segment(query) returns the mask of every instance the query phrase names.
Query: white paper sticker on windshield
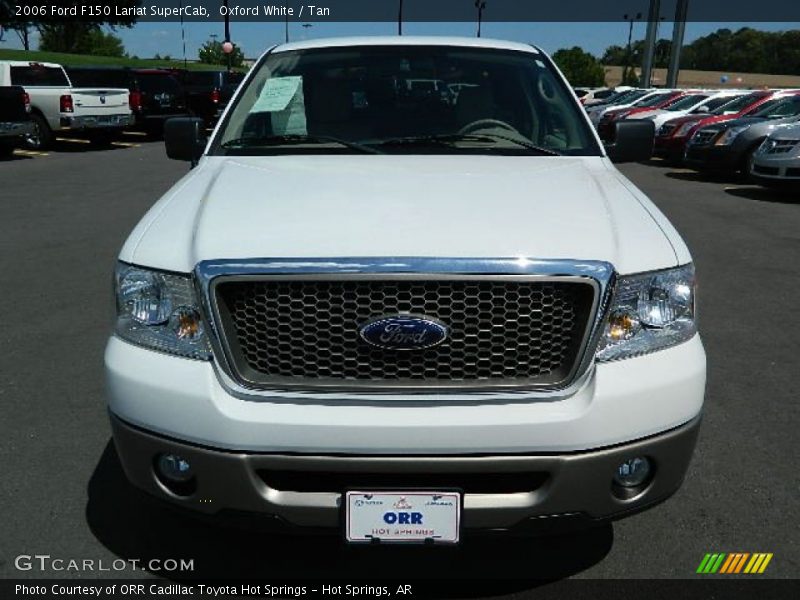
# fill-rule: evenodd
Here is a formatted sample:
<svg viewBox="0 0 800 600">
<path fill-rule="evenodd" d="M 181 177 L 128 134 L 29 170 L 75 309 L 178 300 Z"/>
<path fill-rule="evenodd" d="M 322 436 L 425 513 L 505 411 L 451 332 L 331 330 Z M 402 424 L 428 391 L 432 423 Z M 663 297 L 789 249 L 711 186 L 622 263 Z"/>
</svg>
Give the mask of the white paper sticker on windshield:
<svg viewBox="0 0 800 600">
<path fill-rule="evenodd" d="M 302 82 L 302 76 L 291 76 L 287 77 L 277 77 L 268 79 L 265 84 L 258 98 L 254 104 L 250 112 L 273 112 L 285 110 L 299 89 Z"/>
</svg>

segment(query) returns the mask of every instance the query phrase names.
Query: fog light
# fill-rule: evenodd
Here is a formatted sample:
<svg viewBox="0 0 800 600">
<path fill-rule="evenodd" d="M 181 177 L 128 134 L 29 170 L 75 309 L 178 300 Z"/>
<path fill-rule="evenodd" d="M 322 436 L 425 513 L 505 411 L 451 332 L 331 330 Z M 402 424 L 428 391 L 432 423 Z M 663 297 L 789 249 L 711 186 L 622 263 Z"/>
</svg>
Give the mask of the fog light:
<svg viewBox="0 0 800 600">
<path fill-rule="evenodd" d="M 640 486 L 648 480 L 651 472 L 651 465 L 649 460 L 644 457 L 636 457 L 625 461 L 618 466 L 614 478 L 614 482 L 619 485 L 626 488 L 632 488 Z"/>
<path fill-rule="evenodd" d="M 158 457 L 157 463 L 160 474 L 170 481 L 181 483 L 187 482 L 192 479 L 194 475 L 193 470 L 189 462 L 181 456 L 173 454 L 163 454 Z"/>
</svg>

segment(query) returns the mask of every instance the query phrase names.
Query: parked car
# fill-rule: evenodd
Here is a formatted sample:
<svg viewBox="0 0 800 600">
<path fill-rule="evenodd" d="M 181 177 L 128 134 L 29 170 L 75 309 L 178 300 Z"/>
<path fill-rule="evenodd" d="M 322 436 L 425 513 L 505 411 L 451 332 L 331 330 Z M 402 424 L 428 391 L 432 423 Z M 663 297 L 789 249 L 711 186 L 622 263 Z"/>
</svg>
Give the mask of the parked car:
<svg viewBox="0 0 800 600">
<path fill-rule="evenodd" d="M 698 129 L 687 143 L 684 160 L 688 166 L 701 170 L 739 171 L 745 174 L 752 172 L 750 163 L 756 150 L 766 137 L 778 126 L 795 122 L 800 118 L 800 95 L 791 95 L 783 98 L 775 104 L 756 112 L 752 116 L 714 124 Z"/>
<path fill-rule="evenodd" d="M 222 518 L 231 510 L 286 529 L 316 528 L 340 534 L 349 542 L 458 542 L 462 529 L 531 530 L 553 523 L 589 525 L 645 509 L 672 495 L 684 479 L 698 430 L 705 385 L 705 354 L 694 323 L 694 268 L 686 244 L 656 207 L 609 160 L 646 160 L 652 151 L 652 122 L 620 122 L 614 146 L 605 151 L 566 80 L 543 51 L 531 45 L 482 39 L 390 36 L 299 42 L 275 48 L 259 60 L 208 142 L 200 118 L 172 119 L 165 126 L 166 154 L 196 164 L 146 215 L 124 245 L 116 272 L 117 321 L 105 355 L 109 405 L 116 448 L 126 475 L 136 486 L 174 505 Z M 435 95 L 407 95 L 405 82 L 433 74 L 459 89 L 457 101 Z"/>
<path fill-rule="evenodd" d="M 196 70 L 181 72 L 179 76 L 183 86 L 188 109 L 194 115 L 204 120 L 207 127 L 212 126 L 221 115 L 244 76 L 240 72 L 221 70 Z"/>
<path fill-rule="evenodd" d="M 653 121 L 657 132 L 664 123 L 675 118 L 690 114 L 708 115 L 713 110 L 745 94 L 744 91 L 728 90 L 697 93 L 689 93 L 658 109 L 640 113 L 629 118 L 648 119 Z"/>
<path fill-rule="evenodd" d="M 590 106 L 586 106 L 585 110 L 592 123 L 596 124 L 602 116 L 603 112 L 610 108 L 630 105 L 637 100 L 652 92 L 654 90 L 640 89 L 634 89 L 616 94 L 601 102 Z"/>
<path fill-rule="evenodd" d="M 26 146 L 33 149 L 46 149 L 52 142 L 55 132 L 85 132 L 94 143 L 109 143 L 117 132 L 132 124 L 133 120 L 128 103 L 128 90 L 123 88 L 102 88 L 98 87 L 80 88 L 73 86 L 62 66 L 58 64 L 21 61 L 0 61 L 0 85 L 15 85 L 23 87 L 30 97 L 31 117 L 35 131 L 26 137 Z"/>
<path fill-rule="evenodd" d="M 795 189 L 800 191 L 800 123 L 776 127 L 759 147 L 755 153 L 752 161 L 750 175 L 757 182 L 765 186 Z"/>
<path fill-rule="evenodd" d="M 663 90 L 650 93 L 629 105 L 618 107 L 612 107 L 604 111 L 596 126 L 600 138 L 606 142 L 613 141 L 614 123 L 618 120 L 634 116 L 640 113 L 644 113 L 656 108 L 667 106 L 683 96 L 683 92 L 676 90 Z"/>
<path fill-rule="evenodd" d="M 654 148 L 654 155 L 667 159 L 672 164 L 680 163 L 683 159 L 686 143 L 696 130 L 704 126 L 750 115 L 762 107 L 766 107 L 765 103 L 775 96 L 774 92 L 765 90 L 753 92 L 736 98 L 721 106 L 706 113 L 688 114 L 668 121 L 657 129 Z"/>
<path fill-rule="evenodd" d="M 129 92 L 129 105 L 134 117 L 134 128 L 159 136 L 163 130 L 163 125 L 166 120 L 173 117 L 188 116 L 183 89 L 178 81 L 170 71 L 159 69 L 146 69 L 91 67 L 79 66 L 81 67 L 67 67 L 67 72 L 73 84 L 80 86 L 112 86 L 126 88 Z"/>
<path fill-rule="evenodd" d="M 657 102 L 662 100 L 673 92 L 669 90 L 636 90 L 630 92 L 629 95 L 623 97 L 607 105 L 598 105 L 587 110 L 590 120 L 596 127 L 608 111 L 619 111 L 630 108 L 637 108 L 650 101 Z"/>
<path fill-rule="evenodd" d="M 587 94 L 581 97 L 581 104 L 588 107 L 605 102 L 616 96 L 634 89 L 630 86 L 618 86 L 614 88 L 599 88 L 588 90 Z"/>
<path fill-rule="evenodd" d="M 10 156 L 16 147 L 23 145 L 25 136 L 34 133 L 34 128 L 30 118 L 30 100 L 24 89 L 18 86 L 5 86 L 0 88 L 0 159 Z"/>
</svg>

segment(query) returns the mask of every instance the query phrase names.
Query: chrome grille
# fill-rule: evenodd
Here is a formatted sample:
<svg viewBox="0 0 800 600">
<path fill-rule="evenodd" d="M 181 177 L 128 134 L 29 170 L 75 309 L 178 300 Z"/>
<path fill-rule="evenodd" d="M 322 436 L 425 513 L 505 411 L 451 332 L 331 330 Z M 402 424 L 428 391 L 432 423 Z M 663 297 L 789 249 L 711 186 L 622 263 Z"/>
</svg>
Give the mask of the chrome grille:
<svg viewBox="0 0 800 600">
<path fill-rule="evenodd" d="M 667 137 L 676 129 L 677 125 L 675 124 L 668 123 L 663 125 L 659 128 L 658 135 L 661 137 Z"/>
<path fill-rule="evenodd" d="M 288 386 L 305 387 L 350 385 L 355 388 L 461 387 L 518 384 L 556 388 L 568 383 L 575 372 L 593 322 L 598 292 L 591 279 L 576 277 L 553 278 L 494 276 L 460 279 L 438 276 L 434 278 L 411 276 L 312 278 L 301 276 L 257 278 L 220 278 L 212 285 L 219 327 L 230 363 L 241 381 L 252 387 Z M 437 347 L 411 351 L 386 350 L 365 344 L 359 336 L 359 326 L 379 316 L 400 314 L 424 315 L 441 321 L 450 329 L 448 339 Z"/>
<path fill-rule="evenodd" d="M 779 139 L 768 140 L 767 144 L 766 153 L 771 154 L 782 154 L 791 152 L 800 141 L 800 140 Z"/>
<path fill-rule="evenodd" d="M 714 137 L 719 133 L 719 130 L 700 130 L 691 138 L 690 143 L 693 145 L 705 145 L 709 144 Z"/>
</svg>

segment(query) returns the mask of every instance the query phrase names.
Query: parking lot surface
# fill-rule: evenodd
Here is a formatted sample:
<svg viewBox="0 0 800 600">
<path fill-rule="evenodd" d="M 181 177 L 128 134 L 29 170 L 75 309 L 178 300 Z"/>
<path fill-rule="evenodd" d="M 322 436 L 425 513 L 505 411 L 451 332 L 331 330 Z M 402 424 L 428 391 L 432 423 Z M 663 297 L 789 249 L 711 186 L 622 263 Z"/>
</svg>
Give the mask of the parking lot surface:
<svg viewBox="0 0 800 600">
<path fill-rule="evenodd" d="M 621 169 L 657 203 L 684 236 L 694 255 L 699 276 L 700 326 L 710 362 L 705 416 L 688 479 L 675 497 L 650 511 L 586 533 L 538 539 L 468 539 L 460 548 L 345 548 L 338 538 L 282 538 L 215 527 L 147 506 L 128 490 L 113 449 L 105 409 L 102 356 L 112 320 L 111 274 L 119 247 L 142 213 L 188 169 L 187 164 L 167 160 L 162 143 L 133 139 L 106 151 L 62 141 L 47 155 L 18 155 L 0 164 L 0 249 L 2 253 L 0 417 L 1 510 L 0 578 L 150 576 L 145 570 L 117 573 L 16 571 L 15 556 L 40 553 L 67 559 L 163 558 L 194 559 L 195 571 L 170 577 L 309 577 L 354 579 L 363 576 L 497 579 L 495 592 L 535 597 L 536 578 L 691 578 L 706 552 L 771 552 L 775 555 L 764 577 L 796 577 L 800 569 L 797 454 L 798 404 L 794 387 L 798 380 L 797 300 L 800 296 L 800 198 L 726 179 L 707 180 L 690 171 L 664 167 L 661 163 L 625 165 Z"/>
</svg>

